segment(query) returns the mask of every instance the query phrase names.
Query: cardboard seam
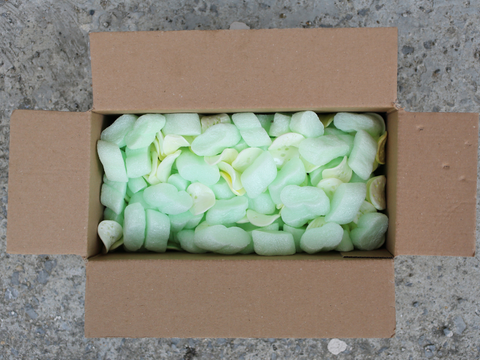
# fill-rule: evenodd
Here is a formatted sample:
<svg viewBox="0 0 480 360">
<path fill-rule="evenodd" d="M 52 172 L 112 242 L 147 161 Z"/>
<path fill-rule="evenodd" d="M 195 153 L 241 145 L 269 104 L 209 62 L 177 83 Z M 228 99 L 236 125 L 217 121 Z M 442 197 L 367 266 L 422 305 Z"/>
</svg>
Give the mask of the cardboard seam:
<svg viewBox="0 0 480 360">
<path fill-rule="evenodd" d="M 197 258 L 193 259 L 144 259 L 140 258 L 136 259 L 127 259 L 103 260 L 99 260 L 96 258 L 103 257 L 109 256 L 104 254 L 99 254 L 88 258 L 84 258 L 85 263 L 96 263 L 101 262 L 103 263 L 113 261 L 117 263 L 129 262 L 134 261 L 151 262 L 155 262 L 160 261 L 164 263 L 183 262 L 224 262 L 233 261 L 236 263 L 245 263 L 268 260 L 269 261 L 283 261 L 299 262 L 308 261 L 322 261 L 337 262 L 347 260 L 352 261 L 363 261 L 363 259 L 374 260 L 394 260 L 393 254 L 392 257 L 355 257 L 343 256 L 340 258 L 324 259 L 306 258 L 293 260 L 283 259 L 269 259 L 262 256 L 261 258 L 257 259 L 210 259 L 212 258 L 201 259 Z"/>
</svg>

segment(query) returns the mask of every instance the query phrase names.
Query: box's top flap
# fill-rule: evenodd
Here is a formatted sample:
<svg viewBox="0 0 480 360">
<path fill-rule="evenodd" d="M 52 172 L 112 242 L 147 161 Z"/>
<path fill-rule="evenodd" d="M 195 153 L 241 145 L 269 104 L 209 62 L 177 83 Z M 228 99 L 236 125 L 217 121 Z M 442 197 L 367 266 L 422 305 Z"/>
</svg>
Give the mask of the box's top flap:
<svg viewBox="0 0 480 360">
<path fill-rule="evenodd" d="M 45 111 L 17 110 L 12 113 L 10 124 L 10 149 L 8 203 L 7 251 L 11 253 L 30 254 L 77 254 L 83 256 L 88 256 L 99 251 L 94 243 L 86 244 L 90 230 L 89 219 L 91 136 L 91 113 L 77 113 Z"/>
<path fill-rule="evenodd" d="M 395 255 L 426 255 L 475 256 L 477 165 L 478 133 L 478 114 L 468 113 L 410 113 L 402 111 L 388 118 L 389 136 L 396 133 L 392 143 L 396 143 L 396 151 L 387 145 L 387 163 L 391 158 L 396 167 L 396 179 L 388 179 L 387 208 L 396 208 L 390 219 L 390 231 L 394 231 L 394 236 L 390 237 L 386 247 Z"/>
<path fill-rule="evenodd" d="M 187 254 L 173 255 L 168 254 L 137 254 L 136 259 L 130 255 L 119 254 L 109 261 L 110 255 L 93 257 L 87 264 L 87 274 L 85 308 L 85 336 L 90 337 L 215 337 L 229 338 L 238 337 L 270 338 L 391 337 L 395 330 L 395 304 L 393 259 L 345 259 L 339 253 L 328 256 L 295 255 L 292 259 L 288 257 L 232 256 L 210 255 L 201 260 L 193 255 L 190 261 Z"/>
<path fill-rule="evenodd" d="M 206 31 L 108 32 L 90 34 L 94 111 L 102 113 L 147 112 L 205 112 L 259 111 L 328 110 L 341 107 L 346 110 L 383 110 L 392 107 L 396 100 L 397 62 L 397 28 L 319 28 L 312 29 L 228 30 Z"/>
</svg>

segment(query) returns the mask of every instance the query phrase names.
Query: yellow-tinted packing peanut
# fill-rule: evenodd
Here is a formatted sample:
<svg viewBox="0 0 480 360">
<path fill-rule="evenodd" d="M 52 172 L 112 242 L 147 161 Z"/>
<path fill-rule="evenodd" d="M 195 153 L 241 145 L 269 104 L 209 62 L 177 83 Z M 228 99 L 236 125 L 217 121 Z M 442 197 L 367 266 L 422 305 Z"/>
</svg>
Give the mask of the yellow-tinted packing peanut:
<svg viewBox="0 0 480 360">
<path fill-rule="evenodd" d="M 98 226 L 98 234 L 104 245 L 107 253 L 115 243 L 122 238 L 123 234 L 123 230 L 122 226 L 118 223 L 114 221 L 110 220 L 103 220 Z"/>
<path fill-rule="evenodd" d="M 378 210 L 383 210 L 386 208 L 385 191 L 386 180 L 385 176 L 381 175 L 376 177 L 371 178 L 367 183 L 367 190 L 366 199 Z"/>
<path fill-rule="evenodd" d="M 380 137 L 377 142 L 377 149 L 376 160 L 378 163 L 379 164 L 385 164 L 385 146 L 387 138 L 387 131 L 385 131 L 385 133 L 381 136 Z"/>
<path fill-rule="evenodd" d="M 256 226 L 261 227 L 267 226 L 271 224 L 277 219 L 280 217 L 280 214 L 269 215 L 261 214 L 253 210 L 249 209 L 247 211 L 247 217 L 250 222 L 251 223 Z"/>
<path fill-rule="evenodd" d="M 340 164 L 332 168 L 323 170 L 322 175 L 323 179 L 332 178 L 336 178 L 343 182 L 349 182 L 352 176 L 352 170 L 349 166 L 347 162 L 348 160 L 347 156 L 345 156 Z"/>
<path fill-rule="evenodd" d="M 215 205 L 215 195 L 211 189 L 202 183 L 197 182 L 191 184 L 187 189 L 187 193 L 190 194 L 193 200 L 193 204 L 191 208 L 190 207 L 190 212 L 194 215 L 198 215 L 203 213 Z"/>
<path fill-rule="evenodd" d="M 324 128 L 326 128 L 332 123 L 334 119 L 335 113 L 331 113 L 333 114 L 318 114 L 318 116 L 320 120 L 324 126 Z"/>
</svg>

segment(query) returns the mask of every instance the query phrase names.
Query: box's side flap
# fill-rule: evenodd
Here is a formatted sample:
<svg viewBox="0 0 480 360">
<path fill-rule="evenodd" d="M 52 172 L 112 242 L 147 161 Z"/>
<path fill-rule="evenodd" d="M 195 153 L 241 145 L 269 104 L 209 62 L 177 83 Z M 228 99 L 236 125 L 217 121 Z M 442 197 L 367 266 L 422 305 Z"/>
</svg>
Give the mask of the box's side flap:
<svg viewBox="0 0 480 360">
<path fill-rule="evenodd" d="M 372 110 L 380 111 L 391 108 L 396 99 L 397 63 L 397 28 L 319 28 L 312 29 L 225 30 L 207 31 L 106 32 L 90 34 L 94 109 L 101 113 L 144 112 L 204 112 L 259 111 L 328 110 L 341 108 L 353 111 Z"/>
<path fill-rule="evenodd" d="M 91 133 L 92 113 L 77 113 L 45 111 L 18 110 L 13 112 L 10 122 L 10 146 L 7 235 L 7 249 L 8 253 L 33 254 L 76 254 L 86 257 L 99 251 L 95 242 L 87 245 L 90 187 Z M 96 197 L 98 203 L 99 188 Z M 100 180 L 96 186 L 100 187 Z"/>
<path fill-rule="evenodd" d="M 395 326 L 394 272 L 393 259 L 346 259 L 337 254 L 335 259 L 313 259 L 307 255 L 302 259 L 288 261 L 257 259 L 244 260 L 236 259 L 231 261 L 226 257 L 204 260 L 168 260 L 168 253 L 166 258 L 107 261 L 108 255 L 96 257 L 87 263 L 85 326 L 85 337 L 220 337 L 224 338 L 245 337 L 261 338 L 388 337 L 394 336 Z"/>
<path fill-rule="evenodd" d="M 475 256 L 477 165 L 478 133 L 478 113 L 410 113 L 402 111 L 397 114 L 397 142 L 395 191 L 390 194 L 395 197 L 395 205 L 394 248 L 388 249 L 396 255 L 426 255 Z"/>
</svg>

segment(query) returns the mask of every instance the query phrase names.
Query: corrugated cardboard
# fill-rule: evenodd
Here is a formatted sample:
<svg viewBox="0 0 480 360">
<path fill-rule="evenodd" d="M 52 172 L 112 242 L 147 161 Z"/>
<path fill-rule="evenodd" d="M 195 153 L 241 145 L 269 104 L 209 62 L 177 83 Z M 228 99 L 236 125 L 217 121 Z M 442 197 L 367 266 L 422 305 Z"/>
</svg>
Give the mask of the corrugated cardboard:
<svg viewBox="0 0 480 360">
<path fill-rule="evenodd" d="M 86 337 L 114 336 L 129 337 L 341 337 L 389 337 L 394 335 L 395 327 L 393 267 L 393 261 L 388 259 L 365 260 L 361 259 L 344 259 L 337 253 L 310 256 L 301 254 L 283 258 L 278 257 L 202 255 L 168 253 L 164 254 L 117 254 L 92 258 L 87 265 L 87 278 L 85 332 Z"/>
<path fill-rule="evenodd" d="M 91 34 L 94 112 L 78 114 L 18 111 L 12 116 L 11 131 L 8 233 L 8 251 L 15 253 L 75 253 L 90 258 L 87 264 L 85 331 L 87 337 L 108 336 L 135 337 L 390 337 L 395 331 L 395 314 L 393 254 L 427 254 L 474 256 L 475 234 L 477 114 L 411 114 L 396 110 L 396 29 L 372 29 L 316 29 L 118 33 Z M 285 110 L 307 110 L 331 111 L 382 111 L 387 121 L 387 210 L 391 222 L 384 248 L 370 252 L 333 253 L 313 256 L 301 254 L 288 257 L 232 256 L 180 254 L 118 254 L 98 255 L 100 248 L 95 229 L 102 216 L 99 194 L 102 170 L 95 152 L 95 142 L 112 118 L 100 114 L 193 111 L 201 112 Z"/>
<path fill-rule="evenodd" d="M 250 110 L 255 111 L 332 110 L 338 108 L 354 111 L 384 111 L 392 107 L 396 99 L 397 59 L 397 28 L 332 29 L 314 29 L 150 32 L 109 33 L 90 33 L 94 111 L 104 113 L 145 112 L 225 112 Z"/>
<path fill-rule="evenodd" d="M 474 256 L 475 252 L 476 208 L 478 131 L 478 114 L 470 113 L 410 113 L 402 111 L 389 118 L 389 126 L 395 126 L 393 139 L 389 137 L 388 151 L 397 158 L 388 165 L 396 167 L 396 175 L 388 176 L 395 184 L 388 182 L 389 190 L 396 189 L 394 194 L 388 193 L 389 209 L 395 209 L 395 216 L 390 215 L 389 241 L 386 248 L 395 255 L 429 255 Z"/>
<path fill-rule="evenodd" d="M 90 113 L 74 113 L 64 112 L 15 110 L 11 117 L 10 131 L 8 238 L 7 249 L 8 253 L 35 254 L 75 254 L 87 257 L 99 252 L 100 248 L 96 233 L 96 227 L 103 211 L 99 202 L 101 175 L 101 168 L 95 150 L 102 125 L 98 115 Z"/>
</svg>

